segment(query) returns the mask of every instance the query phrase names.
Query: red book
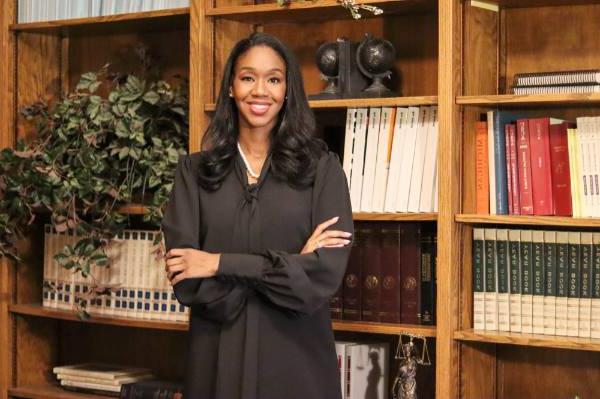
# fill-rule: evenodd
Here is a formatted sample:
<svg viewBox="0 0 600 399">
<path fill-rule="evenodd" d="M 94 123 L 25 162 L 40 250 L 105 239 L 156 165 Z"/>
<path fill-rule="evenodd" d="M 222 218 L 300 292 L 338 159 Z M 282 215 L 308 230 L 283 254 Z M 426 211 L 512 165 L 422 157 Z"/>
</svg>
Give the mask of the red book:
<svg viewBox="0 0 600 399">
<path fill-rule="evenodd" d="M 510 142 L 511 126 L 514 130 L 515 125 L 511 124 L 507 124 L 504 126 L 505 142 L 506 165 L 507 185 L 509 215 L 515 214 L 514 211 L 514 204 L 513 191 L 511 169 L 511 161 Z"/>
<path fill-rule="evenodd" d="M 554 209 L 552 190 L 552 181 L 549 128 L 550 124 L 563 122 L 555 119 L 545 118 L 535 118 L 529 120 L 531 169 L 533 201 L 533 209 L 535 215 L 553 215 Z"/>
<path fill-rule="evenodd" d="M 377 322 L 381 320 L 379 316 L 381 297 L 381 266 L 380 237 L 378 224 L 373 223 L 364 223 L 364 246 L 361 252 L 362 264 L 362 283 L 361 294 L 362 300 L 361 313 L 363 321 L 370 321 Z"/>
<path fill-rule="evenodd" d="M 343 283 L 343 307 L 342 311 L 344 320 L 361 320 L 361 306 L 362 258 L 361 253 L 363 249 L 364 231 L 363 225 L 358 225 L 355 232 L 349 259 Z"/>
<path fill-rule="evenodd" d="M 487 122 L 476 122 L 476 153 L 475 151 L 476 160 L 475 168 L 476 174 L 476 214 L 489 214 L 489 206 L 490 202 L 489 197 L 489 168 L 488 145 L 488 135 Z"/>
<path fill-rule="evenodd" d="M 401 280 L 401 316 L 400 314 L 401 323 L 414 324 L 419 324 L 420 300 L 420 225 L 411 223 L 401 224 L 401 257 L 402 261 Z"/>
<path fill-rule="evenodd" d="M 554 202 L 554 215 L 561 216 L 572 216 L 572 211 L 570 169 L 568 150 L 567 128 L 571 127 L 567 121 L 559 124 L 549 125 L 551 156 L 552 190 Z"/>
<path fill-rule="evenodd" d="M 529 125 L 527 119 L 519 119 L 517 122 L 517 155 L 519 175 L 519 195 L 522 215 L 533 215 L 533 200 L 531 184 L 531 167 L 530 148 Z"/>
<path fill-rule="evenodd" d="M 517 146 L 517 138 L 516 125 L 511 123 L 510 128 L 510 132 L 508 139 L 509 143 L 510 159 L 510 169 L 509 174 L 511 177 L 512 192 L 513 208 L 513 214 L 517 215 L 521 215 L 521 209 L 520 198 L 518 169 Z"/>
<path fill-rule="evenodd" d="M 381 322 L 396 323 L 400 323 L 400 312 L 401 300 L 400 296 L 401 268 L 401 255 L 400 228 L 395 225 L 384 224 L 381 230 L 381 266 L 382 280 L 380 314 Z"/>
</svg>

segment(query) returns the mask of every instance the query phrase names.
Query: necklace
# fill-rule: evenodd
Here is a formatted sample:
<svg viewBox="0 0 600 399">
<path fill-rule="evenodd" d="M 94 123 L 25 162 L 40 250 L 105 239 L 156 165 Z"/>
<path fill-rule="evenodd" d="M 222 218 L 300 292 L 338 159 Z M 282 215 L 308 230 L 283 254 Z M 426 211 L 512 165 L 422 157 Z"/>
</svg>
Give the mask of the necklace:
<svg viewBox="0 0 600 399">
<path fill-rule="evenodd" d="M 260 175 L 254 172 L 245 156 L 239 143 L 239 141 L 237 144 L 238 150 L 240 154 L 245 165 L 247 171 L 249 175 L 253 178 L 259 180 L 257 179 L 261 176 Z"/>
</svg>

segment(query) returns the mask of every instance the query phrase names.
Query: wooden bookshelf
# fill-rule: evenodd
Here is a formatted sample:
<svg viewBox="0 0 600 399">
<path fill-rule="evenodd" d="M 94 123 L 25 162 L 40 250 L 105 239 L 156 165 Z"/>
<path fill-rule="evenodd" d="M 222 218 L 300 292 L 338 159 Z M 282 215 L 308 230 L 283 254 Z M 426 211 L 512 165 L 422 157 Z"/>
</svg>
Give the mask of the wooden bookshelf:
<svg viewBox="0 0 600 399">
<path fill-rule="evenodd" d="M 81 18 L 47 21 L 24 23 L 14 23 L 9 26 L 10 30 L 23 32 L 28 31 L 36 31 L 53 30 L 65 28 L 85 26 L 112 23 L 121 23 L 125 22 L 150 20 L 160 18 L 176 18 L 182 16 L 189 16 L 189 7 L 143 12 L 117 14 L 104 16 Z"/>
<path fill-rule="evenodd" d="M 338 331 L 356 332 L 394 335 L 398 335 L 402 333 L 408 333 L 432 338 L 436 336 L 436 330 L 435 326 L 400 324 L 377 323 L 339 320 L 333 320 L 333 330 Z"/>
<path fill-rule="evenodd" d="M 414 97 L 375 98 L 363 99 L 348 99 L 326 100 L 309 100 L 309 104 L 312 109 L 348 108 L 355 107 L 384 107 L 407 106 L 430 105 L 437 105 L 437 96 L 416 96 Z M 205 106 L 205 111 L 210 112 L 215 111 L 216 107 L 216 104 L 212 103 Z"/>
<path fill-rule="evenodd" d="M 579 5 L 594 4 L 598 4 L 598 0 L 497 0 L 493 2 L 503 8 L 524 8 L 539 7 L 562 6 L 570 6 Z"/>
<path fill-rule="evenodd" d="M 313 1 L 293 2 L 286 6 L 281 7 L 274 3 L 251 5 L 242 5 L 222 6 L 206 9 L 207 16 L 249 23 L 261 24 L 275 20 L 282 22 L 321 19 L 334 19 L 343 18 L 349 16 L 349 11 L 342 8 L 336 0 L 317 0 Z M 431 0 L 405 0 L 401 1 L 389 0 L 365 0 L 360 3 L 378 6 L 386 14 L 432 12 L 435 8 L 435 2 Z M 370 17 L 373 13 L 361 10 L 362 18 Z"/>
<path fill-rule="evenodd" d="M 41 385 L 21 386 L 9 388 L 8 395 L 15 398 L 34 399 L 110 399 L 115 397 L 109 396 L 97 395 L 93 394 L 81 393 L 67 391 L 56 385 Z"/>
<path fill-rule="evenodd" d="M 457 96 L 456 103 L 460 105 L 487 106 L 537 106 L 542 105 L 553 106 L 564 106 L 570 104 L 596 104 L 600 103 L 600 93 L 592 93 L 584 94 L 579 93 L 575 94 L 547 94 L 525 95 L 514 95 L 510 94 L 498 95 L 470 96 Z"/>
<path fill-rule="evenodd" d="M 468 214 L 457 214 L 455 220 L 460 223 L 479 224 L 503 224 L 520 225 L 543 226 L 560 226 L 578 228 L 600 228 L 600 218 L 579 218 L 552 216 L 532 216 L 510 215 L 490 215 Z"/>
<path fill-rule="evenodd" d="M 89 319 L 83 320 L 74 312 L 56 309 L 46 308 L 39 304 L 13 304 L 9 306 L 10 312 L 19 315 L 23 315 L 50 318 L 52 319 L 74 321 L 84 323 L 100 324 L 127 327 L 144 328 L 161 330 L 188 331 L 188 322 L 181 322 L 157 320 L 146 320 L 113 316 L 108 316 L 92 315 Z"/>
<path fill-rule="evenodd" d="M 353 213 L 353 219 L 356 221 L 407 221 L 405 222 L 414 221 L 437 221 L 437 213 L 373 213 L 359 212 L 357 213 Z"/>
<path fill-rule="evenodd" d="M 511 345 L 534 347 L 592 351 L 596 352 L 600 351 L 600 339 L 543 335 L 537 334 L 529 334 L 505 332 L 487 331 L 478 331 L 470 329 L 455 332 L 454 336 L 455 340 Z"/>
</svg>

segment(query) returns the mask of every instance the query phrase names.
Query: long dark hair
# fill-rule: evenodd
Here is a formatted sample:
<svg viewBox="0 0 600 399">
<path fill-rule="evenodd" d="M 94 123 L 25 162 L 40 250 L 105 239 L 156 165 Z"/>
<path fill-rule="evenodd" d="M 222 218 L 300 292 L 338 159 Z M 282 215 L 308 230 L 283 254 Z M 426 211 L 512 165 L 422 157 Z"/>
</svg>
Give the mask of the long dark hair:
<svg viewBox="0 0 600 399">
<path fill-rule="evenodd" d="M 199 169 L 199 184 L 204 188 L 212 191 L 218 189 L 226 176 L 232 169 L 237 150 L 238 130 L 238 111 L 234 99 L 229 96 L 229 90 L 235 74 L 234 67 L 239 57 L 254 46 L 266 46 L 276 51 L 286 64 L 286 100 L 278 115 L 276 124 L 271 134 L 271 172 L 275 177 L 296 187 L 306 187 L 311 185 L 314 180 L 316 165 L 321 154 L 327 147 L 323 141 L 312 137 L 315 130 L 315 119 L 306 97 L 299 65 L 290 50 L 275 37 L 264 33 L 256 33 L 236 43 L 230 54 L 225 67 L 214 116 L 202 139 L 202 152 Z"/>
</svg>

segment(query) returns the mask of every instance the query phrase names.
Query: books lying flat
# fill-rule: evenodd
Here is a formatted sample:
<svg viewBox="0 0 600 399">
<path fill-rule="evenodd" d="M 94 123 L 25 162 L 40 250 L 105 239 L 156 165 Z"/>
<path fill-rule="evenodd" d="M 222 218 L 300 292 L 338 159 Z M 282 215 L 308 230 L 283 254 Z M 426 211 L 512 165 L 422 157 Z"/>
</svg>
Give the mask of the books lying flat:
<svg viewBox="0 0 600 399">
<path fill-rule="evenodd" d="M 120 379 L 129 378 L 135 376 L 147 376 L 151 374 L 151 370 L 146 368 L 137 368 L 99 363 L 84 363 L 80 364 L 53 367 L 53 372 L 58 375 L 69 377 L 84 377 L 107 381 L 117 381 Z"/>
</svg>

